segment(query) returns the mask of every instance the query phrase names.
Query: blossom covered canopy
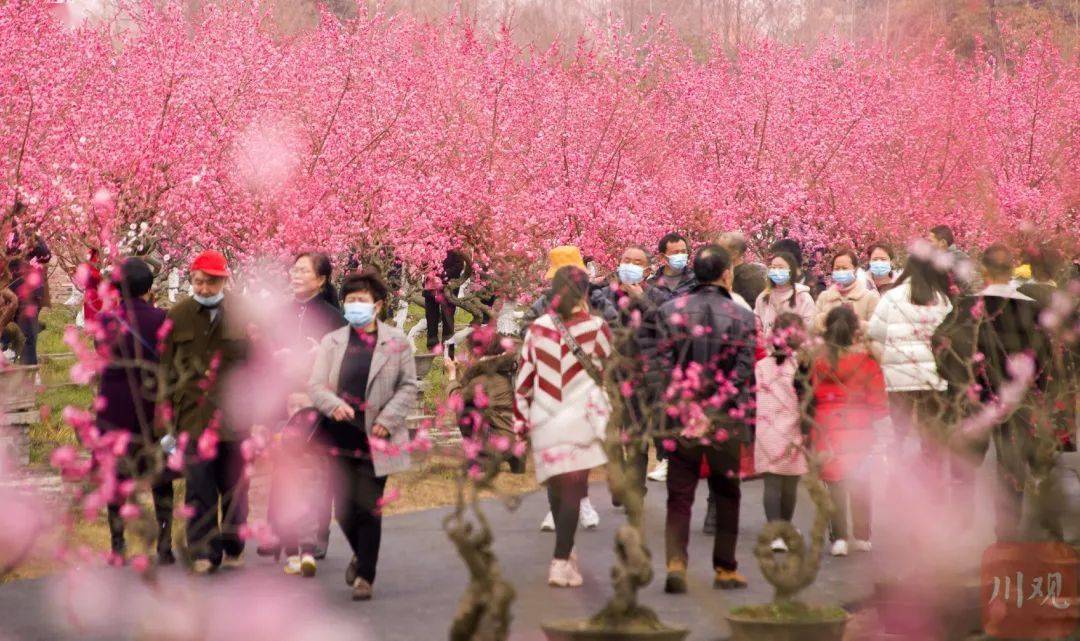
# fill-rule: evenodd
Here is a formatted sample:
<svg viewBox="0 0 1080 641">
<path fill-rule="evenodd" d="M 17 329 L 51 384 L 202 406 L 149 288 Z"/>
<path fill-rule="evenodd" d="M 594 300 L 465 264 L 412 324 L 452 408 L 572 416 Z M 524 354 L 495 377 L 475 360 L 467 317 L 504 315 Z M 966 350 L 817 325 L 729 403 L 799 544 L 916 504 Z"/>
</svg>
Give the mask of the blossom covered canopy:
<svg viewBox="0 0 1080 641">
<path fill-rule="evenodd" d="M 68 28 L 48 13 L 45 2 L 0 5 L 0 84 L 0 167 L 5 215 L 16 200 L 27 205 L 14 224 L 39 229 L 72 256 L 115 243 L 132 224 L 147 223 L 152 237 L 177 260 L 210 245 L 240 257 L 316 248 L 339 254 L 390 246 L 407 267 L 428 271 L 450 247 L 465 247 L 489 274 L 530 273 L 552 245 L 571 244 L 611 265 L 627 243 L 653 244 L 665 231 L 680 230 L 699 240 L 728 227 L 743 229 L 759 249 L 777 236 L 795 235 L 810 247 L 909 238 L 936 224 L 951 224 L 965 244 L 982 245 L 1030 225 L 1049 233 L 1076 234 L 1080 155 L 1080 76 L 1075 62 L 1044 43 L 1030 43 L 1003 61 L 957 58 L 945 52 L 905 56 L 828 42 L 811 52 L 763 40 L 746 46 L 733 60 L 719 53 L 701 62 L 661 28 L 641 47 L 610 33 L 571 51 L 520 51 L 505 33 L 491 36 L 454 22 L 426 23 L 404 16 L 364 15 L 344 23 L 326 18 L 311 32 L 285 38 L 266 28 L 255 6 L 209 4 L 192 17 L 175 8 L 134 7 L 124 28 L 105 22 Z"/>
</svg>

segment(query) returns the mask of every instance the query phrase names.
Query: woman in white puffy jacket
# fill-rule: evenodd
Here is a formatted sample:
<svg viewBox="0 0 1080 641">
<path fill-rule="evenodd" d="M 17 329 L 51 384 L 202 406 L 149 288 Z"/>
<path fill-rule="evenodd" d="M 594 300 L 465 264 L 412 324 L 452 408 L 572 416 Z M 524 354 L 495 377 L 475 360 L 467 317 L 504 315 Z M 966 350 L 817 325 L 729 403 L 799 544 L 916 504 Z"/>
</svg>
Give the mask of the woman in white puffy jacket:
<svg viewBox="0 0 1080 641">
<path fill-rule="evenodd" d="M 922 437 L 923 453 L 933 457 L 927 463 L 940 465 L 936 444 L 943 438 L 945 405 L 943 398 L 948 383 L 938 374 L 931 341 L 934 332 L 952 308 L 947 295 L 947 282 L 943 274 L 937 271 L 929 260 L 912 254 L 908 259 L 903 275 L 894 286 L 882 296 L 869 322 L 868 334 L 880 356 L 889 398 L 890 413 L 896 434 L 901 442 L 914 427 Z"/>
</svg>

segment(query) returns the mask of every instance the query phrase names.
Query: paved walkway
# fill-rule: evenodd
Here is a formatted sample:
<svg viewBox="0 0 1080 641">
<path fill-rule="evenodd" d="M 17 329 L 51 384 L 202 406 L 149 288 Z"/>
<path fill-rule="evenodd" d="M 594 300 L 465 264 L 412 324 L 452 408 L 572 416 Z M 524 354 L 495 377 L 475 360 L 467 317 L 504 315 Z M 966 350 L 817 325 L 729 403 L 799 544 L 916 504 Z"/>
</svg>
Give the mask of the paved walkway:
<svg viewBox="0 0 1080 641">
<path fill-rule="evenodd" d="M 320 616 L 304 604 L 315 603 L 351 631 L 347 637 L 320 635 L 308 639 L 345 638 L 378 641 L 427 641 L 444 639 L 466 582 L 464 568 L 440 527 L 445 508 L 387 518 L 375 601 L 354 604 L 342 578 L 349 555 L 344 539 L 335 531 L 328 559 L 320 564 L 318 577 L 312 580 L 284 576 L 278 564 L 249 555 L 247 568 L 195 581 L 173 567 L 162 574 L 162 585 L 204 594 L 221 590 L 258 590 L 264 597 L 267 621 L 279 621 L 284 609 L 287 622 Z M 516 512 L 509 512 L 500 505 L 490 504 L 486 508 L 497 534 L 496 549 L 505 572 L 518 591 L 512 633 L 514 641 L 541 640 L 540 620 L 585 617 L 598 610 L 610 595 L 608 575 L 613 558 L 612 539 L 621 515 L 612 508 L 604 485 L 594 483 L 589 492 L 602 518 L 598 530 L 581 532 L 577 542 L 587 584 L 579 590 L 550 589 L 544 584 L 554 536 L 537 530 L 548 506 L 541 493 L 529 494 Z M 728 635 L 723 617 L 730 607 L 767 601 L 772 595 L 750 552 L 764 519 L 761 506 L 761 481 L 745 482 L 738 557 L 751 586 L 745 591 L 725 592 L 711 588 L 710 539 L 700 533 L 706 486 L 699 489 L 691 551 L 690 594 L 674 597 L 662 593 L 664 489 L 653 482 L 647 500 L 647 530 L 658 578 L 642 592 L 642 601 L 656 609 L 665 621 L 690 627 L 692 641 L 713 641 Z M 133 571 L 102 570 L 110 585 L 77 597 L 95 603 L 99 610 L 115 612 L 119 620 L 86 624 L 82 632 L 70 628 L 71 612 L 59 612 L 48 603 L 60 582 L 56 579 L 39 579 L 0 586 L 0 636 L 6 640 L 98 639 L 135 638 L 132 620 L 147 589 L 136 583 Z M 810 600 L 852 603 L 869 595 L 879 561 L 889 555 L 887 524 L 874 521 L 884 541 L 873 553 L 824 559 L 818 581 L 804 595 Z M 812 504 L 801 492 L 795 523 L 807 532 L 812 515 Z M 234 613 L 227 608 L 216 614 L 218 627 Z M 890 501 L 883 487 L 876 488 L 879 506 Z M 254 637 L 238 641 L 262 641 Z"/>
</svg>

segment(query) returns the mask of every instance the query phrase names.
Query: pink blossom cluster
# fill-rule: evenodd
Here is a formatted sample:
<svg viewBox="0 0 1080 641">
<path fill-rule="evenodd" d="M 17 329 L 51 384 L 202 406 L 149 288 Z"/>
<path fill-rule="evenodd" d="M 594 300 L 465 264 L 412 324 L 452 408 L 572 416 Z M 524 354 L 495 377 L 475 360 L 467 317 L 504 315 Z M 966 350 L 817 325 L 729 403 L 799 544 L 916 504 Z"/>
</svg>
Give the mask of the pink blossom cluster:
<svg viewBox="0 0 1080 641">
<path fill-rule="evenodd" d="M 370 13 L 342 23 L 326 15 L 314 30 L 285 38 L 266 25 L 255 3 L 209 3 L 188 16 L 175 3 L 125 5 L 122 19 L 69 27 L 48 13 L 48 3 L 7 3 L 0 7 L 0 148 L 0 200 L 28 205 L 17 225 L 40 229 L 59 251 L 81 256 L 87 246 L 113 248 L 134 229 L 158 241 L 164 254 L 178 261 L 198 247 L 217 246 L 240 258 L 315 247 L 338 254 L 390 246 L 407 268 L 429 272 L 451 247 L 465 248 L 497 283 L 528 271 L 553 244 L 575 244 L 609 266 L 627 243 L 648 243 L 674 228 L 700 239 L 725 228 L 742 228 L 759 250 L 777 236 L 794 235 L 807 246 L 862 245 L 877 238 L 905 241 L 936 224 L 950 224 L 966 246 L 983 245 L 1026 227 L 1076 236 L 1080 157 L 1080 80 L 1075 59 L 1040 41 L 996 57 L 960 58 L 946 51 L 904 54 L 830 41 L 809 51 L 768 41 L 749 42 L 732 57 L 718 47 L 703 61 L 663 27 L 641 46 L 625 35 L 601 34 L 588 43 L 522 51 L 507 33 L 482 34 L 473 25 Z"/>
</svg>

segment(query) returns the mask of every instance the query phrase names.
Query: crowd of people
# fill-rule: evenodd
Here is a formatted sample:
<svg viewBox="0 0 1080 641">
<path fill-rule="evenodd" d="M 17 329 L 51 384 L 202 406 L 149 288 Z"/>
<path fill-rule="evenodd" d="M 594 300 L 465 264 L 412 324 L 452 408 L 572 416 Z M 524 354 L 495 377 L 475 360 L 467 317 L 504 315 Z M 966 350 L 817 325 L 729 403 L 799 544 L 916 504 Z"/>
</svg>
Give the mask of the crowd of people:
<svg viewBox="0 0 1080 641">
<path fill-rule="evenodd" d="M 948 490 L 958 511 L 972 510 L 973 473 L 993 441 L 997 454 L 996 524 L 1000 540 L 1017 538 L 1023 481 L 1037 434 L 1030 413 L 1019 407 L 1003 413 L 983 437 L 957 440 L 949 429 L 980 406 L 997 402 L 1014 377 L 1013 358 L 1030 358 L 1035 369 L 1026 395 L 1064 393 L 1055 421 L 1054 447 L 1075 448 L 1076 347 L 1057 341 L 1041 318 L 1075 275 L 1051 248 L 1028 249 L 1020 259 L 1004 244 L 987 247 L 977 262 L 956 248 L 951 229 L 938 226 L 902 256 L 887 244 L 837 249 L 815 270 L 808 270 L 800 243 L 788 237 L 771 244 L 760 263 L 749 261 L 746 236 L 732 230 L 697 248 L 677 232 L 659 239 L 655 258 L 644 245 L 627 246 L 609 277 L 571 245 L 551 249 L 545 287 L 516 332 L 479 318 L 463 344 L 444 354 L 448 401 L 466 442 L 470 465 L 509 463 L 512 472 L 525 473 L 528 460 L 551 505 L 541 529 L 555 531 L 547 583 L 560 588 L 582 586 L 574 533 L 599 521 L 588 497 L 590 471 L 608 464 L 611 425 L 628 446 L 629 479 L 644 494 L 648 479 L 666 484 L 665 591 L 686 593 L 692 508 L 700 479 L 709 485 L 706 531 L 713 536 L 714 585 L 725 590 L 748 585 L 736 562 L 742 481 L 761 476 L 767 521 L 792 521 L 800 478 L 814 467 L 831 494 L 830 553 L 835 556 L 872 551 L 872 503 L 867 465 L 880 422 L 890 418 L 896 441 L 918 437 L 927 478 Z M 259 554 L 286 555 L 285 572 L 311 577 L 327 548 L 332 514 L 354 554 L 345 577 L 355 600 L 372 599 L 381 540 L 380 508 L 389 476 L 410 468 L 408 419 L 418 402 L 418 385 L 412 342 L 388 317 L 392 292 L 376 270 L 355 271 L 337 282 L 327 256 L 309 251 L 296 257 L 289 271 L 292 301 L 287 324 L 289 339 L 312 348 L 290 360 L 290 393 L 280 409 L 281 441 L 297 453 L 275 458 L 268 517 L 277 541 L 259 547 Z M 100 378 L 99 429 L 131 432 L 120 478 L 152 474 L 159 564 L 172 563 L 172 479 L 185 478 L 187 561 L 198 575 L 242 564 L 249 507 L 245 429 L 227 411 L 223 382 L 252 355 L 252 341 L 235 311 L 227 257 L 210 249 L 196 256 L 187 271 L 192 295 L 163 311 L 150 302 L 153 274 L 143 259 L 127 258 L 110 275 L 121 303 L 100 318 L 99 343 L 112 359 Z M 461 254 L 450 254 L 439 277 L 425 284 L 429 350 L 455 335 L 454 311 L 438 287 L 463 276 L 469 267 Z M 118 493 L 108 511 L 116 557 L 125 554 L 123 497 Z M 658 463 L 648 473 L 650 443 Z M 771 547 L 782 554 L 787 544 L 778 538 Z M 300 502 L 283 499 L 306 491 Z"/>
</svg>

